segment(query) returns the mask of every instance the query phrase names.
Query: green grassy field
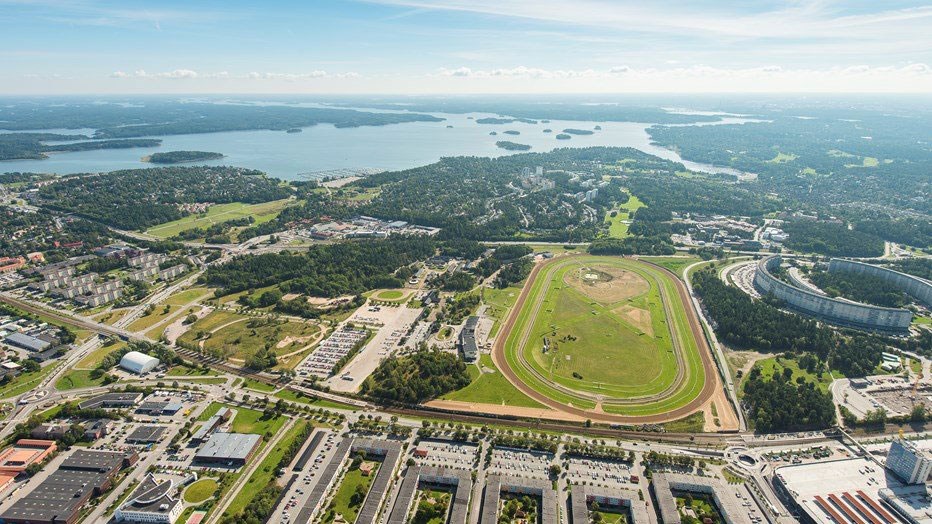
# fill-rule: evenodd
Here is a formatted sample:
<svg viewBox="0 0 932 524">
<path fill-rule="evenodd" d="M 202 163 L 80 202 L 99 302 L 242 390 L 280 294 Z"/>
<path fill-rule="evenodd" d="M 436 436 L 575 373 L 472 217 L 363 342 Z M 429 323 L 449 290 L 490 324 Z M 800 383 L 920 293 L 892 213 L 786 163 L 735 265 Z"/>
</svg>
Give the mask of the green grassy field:
<svg viewBox="0 0 932 524">
<path fill-rule="evenodd" d="M 629 225 L 625 221 L 630 219 L 632 214 L 638 209 L 647 206 L 635 196 L 631 195 L 628 201 L 618 207 L 616 215 L 612 218 L 610 210 L 606 215 L 605 220 L 609 225 L 609 236 L 612 238 L 624 238 L 628 236 L 628 231 Z"/>
<path fill-rule="evenodd" d="M 281 416 L 266 418 L 261 411 L 229 405 L 217 402 L 212 402 L 198 418 L 199 421 L 205 421 L 217 413 L 221 407 L 228 407 L 237 411 L 233 421 L 231 431 L 237 433 L 250 433 L 263 435 L 267 433 L 274 435 L 285 424 L 285 418 Z"/>
<path fill-rule="evenodd" d="M 596 403 L 582 394 L 563 391 L 555 387 L 555 383 L 575 391 L 603 395 L 608 399 L 629 399 L 625 405 L 602 404 L 606 412 L 635 416 L 667 412 L 688 403 L 702 391 L 705 379 L 698 345 L 689 328 L 685 307 L 679 300 L 674 281 L 665 273 L 648 265 L 628 259 L 585 256 L 553 263 L 533 282 L 529 297 L 505 343 L 505 356 L 509 365 L 525 383 L 558 401 L 591 410 Z M 636 285 L 632 273 L 648 283 L 649 289 L 641 282 L 637 291 L 627 296 L 609 291 L 596 298 L 593 292 L 584 292 L 563 280 L 569 271 L 592 265 L 597 271 L 588 270 L 578 275 L 596 274 L 598 279 L 610 283 L 617 278 L 628 286 Z M 685 366 L 683 382 L 673 389 L 677 368 L 671 331 L 681 349 Z M 636 398 L 651 394 L 663 395 L 661 399 L 637 402 Z M 519 347 L 525 331 L 529 332 L 527 344 Z M 545 336 L 551 341 L 548 351 L 543 351 Z M 609 280 L 598 274 L 616 272 Z M 535 316 L 534 311 L 538 301 L 542 306 Z"/>
<path fill-rule="evenodd" d="M 353 504 L 351 498 L 359 485 L 368 493 L 377 472 L 378 467 L 374 472 L 368 476 L 364 476 L 359 469 L 351 470 L 347 471 L 330 506 L 325 513 L 322 522 L 334 522 L 336 515 L 341 515 L 344 522 L 354 522 L 363 503 Z"/>
<path fill-rule="evenodd" d="M 308 344 L 319 331 L 319 327 L 310 323 L 281 320 L 256 319 L 252 318 L 231 324 L 213 333 L 204 343 L 205 350 L 216 351 L 238 358 L 247 358 L 267 345 L 271 345 L 271 350 L 278 355 L 283 355 L 299 350 Z"/>
<path fill-rule="evenodd" d="M 181 291 L 175 294 L 170 296 L 161 303 L 175 306 L 182 306 L 190 303 L 200 297 L 209 294 L 210 290 L 204 287 L 193 287 Z"/>
<path fill-rule="evenodd" d="M 198 367 L 196 368 L 183 365 L 179 365 L 173 367 L 166 372 L 166 376 L 173 377 L 215 377 L 220 375 L 217 372 L 209 369 L 208 370 Z"/>
<path fill-rule="evenodd" d="M 816 374 L 800 368 L 796 360 L 792 359 L 786 359 L 778 356 L 760 360 L 755 363 L 755 367 L 760 368 L 762 377 L 769 380 L 775 373 L 783 373 L 783 369 L 789 369 L 793 372 L 791 380 L 794 382 L 801 377 L 807 381 L 814 384 L 820 388 L 823 392 L 827 392 L 833 380 L 833 374 L 835 378 L 843 378 L 843 374 L 835 370 L 833 373 L 823 372 L 821 378 Z"/>
<path fill-rule="evenodd" d="M 119 341 L 110 345 L 104 345 L 96 349 L 84 357 L 75 367 L 75 369 L 92 369 L 98 365 L 106 356 L 112 352 L 122 349 L 127 344 L 123 341 Z"/>
<path fill-rule="evenodd" d="M 400 290 L 393 290 L 385 290 L 379 291 L 373 294 L 372 297 L 377 300 L 392 301 L 398 301 L 404 297 L 404 292 Z"/>
<path fill-rule="evenodd" d="M 233 203 L 212 205 L 203 215 L 190 215 L 180 219 L 153 227 L 147 230 L 146 234 L 163 239 L 171 237 L 183 231 L 197 227 L 206 228 L 214 224 L 244 217 L 252 216 L 255 220 L 255 224 L 260 224 L 274 219 L 289 203 L 289 199 L 284 199 L 258 204 Z"/>
<path fill-rule="evenodd" d="M 483 353 L 480 357 L 480 365 L 495 372 L 478 374 L 477 366 L 470 366 L 471 375 L 475 373 L 473 382 L 469 386 L 441 397 L 446 400 L 537 408 L 543 408 L 544 406 L 530 398 L 513 386 L 495 367 L 490 356 Z"/>
<path fill-rule="evenodd" d="M 185 490 L 183 496 L 185 502 L 194 504 L 198 504 L 205 501 L 213 496 L 218 487 L 218 483 L 214 479 L 208 478 L 202 478 L 189 485 Z"/>
<path fill-rule="evenodd" d="M 90 375 L 91 370 L 71 370 L 64 375 L 55 382 L 55 388 L 62 391 L 98 386 L 102 385 L 104 382 L 103 376 L 97 379 L 92 379 Z"/>
<path fill-rule="evenodd" d="M 53 371 L 59 365 L 54 363 L 45 366 L 36 372 L 28 373 L 24 373 L 14 378 L 0 388 L 0 398 L 4 399 L 17 396 L 27 392 L 33 389 Z"/>
<path fill-rule="evenodd" d="M 134 332 L 140 332 L 145 331 L 180 310 L 178 306 L 164 305 L 159 305 L 154 308 L 152 312 L 147 315 L 143 315 L 129 325 L 128 329 Z"/>
<path fill-rule="evenodd" d="M 483 302 L 487 307 L 484 314 L 494 319 L 494 323 L 489 335 L 489 337 L 493 337 L 497 334 L 503 320 L 504 320 L 516 301 L 521 291 L 521 287 L 517 286 L 508 286 L 510 287 L 499 289 L 483 289 Z"/>
<path fill-rule="evenodd" d="M 688 266 L 701 260 L 700 258 L 696 257 L 650 257 L 646 256 L 641 258 L 645 261 L 656 264 L 669 270 L 681 278 L 683 269 Z"/>
</svg>

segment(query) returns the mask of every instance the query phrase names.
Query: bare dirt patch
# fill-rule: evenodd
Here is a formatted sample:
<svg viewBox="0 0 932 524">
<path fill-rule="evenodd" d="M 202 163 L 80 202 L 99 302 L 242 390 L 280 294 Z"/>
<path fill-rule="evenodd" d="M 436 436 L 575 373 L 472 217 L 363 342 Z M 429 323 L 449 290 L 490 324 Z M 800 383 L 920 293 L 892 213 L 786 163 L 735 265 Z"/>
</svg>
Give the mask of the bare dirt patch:
<svg viewBox="0 0 932 524">
<path fill-rule="evenodd" d="M 628 270 L 606 265 L 597 265 L 572 269 L 566 272 L 564 279 L 565 283 L 592 299 L 603 304 L 609 304 L 635 297 L 647 292 L 650 288 L 650 284 L 641 276 Z"/>
<path fill-rule="evenodd" d="M 624 305 L 611 311 L 622 319 L 630 324 L 640 331 L 651 337 L 654 337 L 651 314 L 648 310 L 628 305 Z"/>
</svg>

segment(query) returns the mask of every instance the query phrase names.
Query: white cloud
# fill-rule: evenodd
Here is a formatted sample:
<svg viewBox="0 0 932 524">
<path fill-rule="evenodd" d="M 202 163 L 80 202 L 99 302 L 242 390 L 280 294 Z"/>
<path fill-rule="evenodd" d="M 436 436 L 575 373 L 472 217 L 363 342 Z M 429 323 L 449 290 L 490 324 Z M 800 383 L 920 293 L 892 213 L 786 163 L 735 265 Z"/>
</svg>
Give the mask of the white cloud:
<svg viewBox="0 0 932 524">
<path fill-rule="evenodd" d="M 336 73 L 332 74 L 322 70 L 314 70 L 309 72 L 299 73 L 252 72 L 242 75 L 233 75 L 226 71 L 216 72 L 200 72 L 189 69 L 177 69 L 170 71 L 155 73 L 150 73 L 140 68 L 132 73 L 117 71 L 110 74 L 110 78 L 125 79 L 133 78 L 140 79 L 168 79 L 172 80 L 219 79 L 250 80 L 278 80 L 292 82 L 303 80 L 336 78 L 343 79 L 362 78 L 358 73 L 350 72 Z"/>
</svg>

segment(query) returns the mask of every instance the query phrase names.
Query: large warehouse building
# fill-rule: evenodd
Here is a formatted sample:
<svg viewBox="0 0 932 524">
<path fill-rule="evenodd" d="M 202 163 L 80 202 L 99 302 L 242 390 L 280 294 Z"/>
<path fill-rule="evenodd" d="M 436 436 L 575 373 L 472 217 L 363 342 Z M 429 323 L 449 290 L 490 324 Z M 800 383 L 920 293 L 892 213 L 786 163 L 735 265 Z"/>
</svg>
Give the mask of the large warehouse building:
<svg viewBox="0 0 932 524">
<path fill-rule="evenodd" d="M 136 351 L 130 351 L 124 355 L 120 361 L 119 366 L 124 369 L 133 373 L 140 374 L 144 374 L 149 372 L 156 368 L 160 363 L 159 359 L 150 356 Z"/>
<path fill-rule="evenodd" d="M 772 273 L 782 264 L 782 256 L 774 255 L 760 260 L 754 278 L 754 285 L 761 294 L 765 295 L 769 294 L 783 301 L 792 309 L 818 318 L 834 324 L 873 331 L 894 332 L 907 332 L 912 319 L 912 312 L 905 309 L 888 308 L 864 304 L 846 300 L 833 298 L 805 289 L 797 287 L 776 277 Z"/>
</svg>

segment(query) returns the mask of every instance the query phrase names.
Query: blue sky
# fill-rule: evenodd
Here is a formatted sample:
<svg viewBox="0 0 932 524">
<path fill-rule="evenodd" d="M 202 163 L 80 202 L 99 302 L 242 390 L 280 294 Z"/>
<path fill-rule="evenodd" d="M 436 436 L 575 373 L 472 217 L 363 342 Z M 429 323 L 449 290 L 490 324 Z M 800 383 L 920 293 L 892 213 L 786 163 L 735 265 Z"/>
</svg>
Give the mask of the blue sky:
<svg viewBox="0 0 932 524">
<path fill-rule="evenodd" d="M 217 2 L 183 1 L 0 0 L 0 93 L 452 93 L 790 91 L 932 92 L 932 4 L 896 1 L 759 1 L 628 2 L 617 0 L 422 0 Z"/>
</svg>

